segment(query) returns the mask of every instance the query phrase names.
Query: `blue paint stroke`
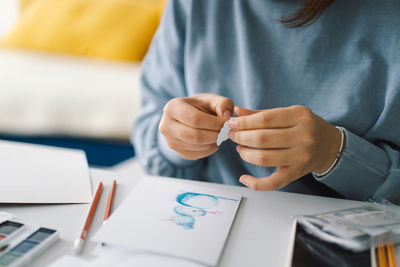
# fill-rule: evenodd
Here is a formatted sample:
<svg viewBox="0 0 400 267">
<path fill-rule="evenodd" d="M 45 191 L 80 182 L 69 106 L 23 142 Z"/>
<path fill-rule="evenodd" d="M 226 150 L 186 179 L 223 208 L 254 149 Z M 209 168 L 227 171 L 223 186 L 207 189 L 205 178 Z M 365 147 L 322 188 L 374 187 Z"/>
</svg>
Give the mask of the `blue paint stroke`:
<svg viewBox="0 0 400 267">
<path fill-rule="evenodd" d="M 175 206 L 174 208 L 174 212 L 179 215 L 197 217 L 206 215 L 206 211 L 204 209 L 192 207 L 184 206 Z"/>
<path fill-rule="evenodd" d="M 195 221 L 194 217 L 185 215 L 176 215 L 171 218 L 174 223 L 183 227 L 186 229 L 193 229 L 193 224 L 194 226 Z"/>
<path fill-rule="evenodd" d="M 175 206 L 173 210 L 176 215 L 172 216 L 171 219 L 174 223 L 187 229 L 193 229 L 195 222 L 195 217 L 205 216 L 207 213 L 206 209 L 210 209 L 217 206 L 219 202 L 219 199 L 226 200 L 235 201 L 239 200 L 234 199 L 215 196 L 207 194 L 203 194 L 190 192 L 180 193 L 176 198 L 177 206 Z"/>
</svg>

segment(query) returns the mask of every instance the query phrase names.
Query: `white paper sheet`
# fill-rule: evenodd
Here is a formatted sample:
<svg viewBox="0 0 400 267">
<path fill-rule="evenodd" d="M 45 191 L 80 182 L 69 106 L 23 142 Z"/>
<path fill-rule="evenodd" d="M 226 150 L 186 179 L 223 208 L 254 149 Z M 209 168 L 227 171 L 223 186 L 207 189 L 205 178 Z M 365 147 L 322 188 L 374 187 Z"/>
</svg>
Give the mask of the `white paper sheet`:
<svg viewBox="0 0 400 267">
<path fill-rule="evenodd" d="M 223 249 L 241 199 L 239 195 L 212 190 L 211 187 L 189 186 L 180 184 L 178 180 L 166 178 L 146 177 L 136 186 L 134 190 L 106 222 L 104 226 L 96 233 L 93 240 L 134 250 L 138 249 L 192 260 L 199 263 L 213 266 L 217 265 Z"/>
<path fill-rule="evenodd" d="M 108 245 L 102 248 L 100 244 L 96 249 L 95 254 L 92 253 L 90 259 L 84 259 L 75 255 L 65 255 L 50 265 L 49 267 L 126 267 L 130 267 L 134 266 L 143 267 L 205 267 L 205 265 L 198 264 L 187 260 L 149 253 L 136 251 L 132 251 Z"/>
<path fill-rule="evenodd" d="M 84 152 L 79 150 L 66 149 L 7 141 L 0 141 L 0 203 L 89 203 L 91 200 L 91 188 L 88 164 Z"/>
<path fill-rule="evenodd" d="M 90 265 L 90 262 L 87 261 L 76 256 L 70 255 L 64 255 L 64 256 L 60 258 L 48 266 L 49 267 L 85 267 Z"/>
<path fill-rule="evenodd" d="M 129 250 L 113 246 L 108 244 L 105 247 L 99 244 L 91 254 L 95 256 L 93 260 L 90 262 L 92 267 L 107 267 L 111 266 L 116 267 L 128 267 L 132 266 L 149 267 L 158 267 L 156 266 L 165 267 L 206 267 L 203 265 L 187 260 L 179 258 L 168 256 L 140 251 Z"/>
</svg>

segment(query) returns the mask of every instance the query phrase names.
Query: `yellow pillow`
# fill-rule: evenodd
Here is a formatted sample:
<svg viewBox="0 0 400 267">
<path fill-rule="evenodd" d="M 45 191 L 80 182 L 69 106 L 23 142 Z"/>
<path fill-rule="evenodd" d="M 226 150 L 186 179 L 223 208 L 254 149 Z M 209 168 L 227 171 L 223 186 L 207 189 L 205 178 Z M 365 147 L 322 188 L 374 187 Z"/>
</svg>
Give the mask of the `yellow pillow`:
<svg viewBox="0 0 400 267">
<path fill-rule="evenodd" d="M 20 17 L 14 29 L 0 42 L 0 46 L 13 47 L 78 55 L 124 61 L 139 61 L 144 57 L 152 38 L 158 26 L 165 0 L 29 0 L 21 0 L 21 10 Z"/>
<path fill-rule="evenodd" d="M 19 0 L 19 7 L 20 13 L 21 13 L 28 8 L 31 4 L 31 3 L 35 1 L 36 0 Z"/>
</svg>

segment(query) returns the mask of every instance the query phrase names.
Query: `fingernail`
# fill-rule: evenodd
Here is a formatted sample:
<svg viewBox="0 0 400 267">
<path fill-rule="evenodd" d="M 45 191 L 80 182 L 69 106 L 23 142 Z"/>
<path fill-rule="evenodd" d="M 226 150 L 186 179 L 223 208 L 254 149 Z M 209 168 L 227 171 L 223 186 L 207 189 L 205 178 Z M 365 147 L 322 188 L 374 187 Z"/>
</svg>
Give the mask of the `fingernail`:
<svg viewBox="0 0 400 267">
<path fill-rule="evenodd" d="M 225 111 L 224 114 L 224 118 L 226 119 L 230 119 L 232 117 L 232 113 L 229 111 Z"/>
<path fill-rule="evenodd" d="M 234 137 L 234 134 L 231 130 L 228 134 L 229 137 L 232 141 Z"/>
<path fill-rule="evenodd" d="M 234 110 L 234 114 L 237 116 L 238 111 L 237 113 L 237 111 L 239 107 L 237 106 L 235 106 L 233 112 Z"/>
<path fill-rule="evenodd" d="M 246 186 L 248 186 L 248 178 L 245 176 L 241 176 L 239 180 L 239 182 Z"/>
<path fill-rule="evenodd" d="M 237 146 L 236 147 L 237 152 L 240 152 L 240 146 L 239 145 Z"/>
<path fill-rule="evenodd" d="M 229 122 L 229 125 L 231 129 L 236 129 L 238 126 L 238 122 L 236 118 L 231 118 Z"/>
</svg>

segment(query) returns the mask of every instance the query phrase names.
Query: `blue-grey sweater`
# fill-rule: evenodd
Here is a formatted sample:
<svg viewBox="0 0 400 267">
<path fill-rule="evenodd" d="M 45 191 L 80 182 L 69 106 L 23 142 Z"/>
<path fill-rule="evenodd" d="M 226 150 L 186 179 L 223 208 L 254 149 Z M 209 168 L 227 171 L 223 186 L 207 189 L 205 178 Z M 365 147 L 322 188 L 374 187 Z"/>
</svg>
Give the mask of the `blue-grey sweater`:
<svg viewBox="0 0 400 267">
<path fill-rule="evenodd" d="M 339 162 L 331 172 L 322 178 L 318 179 L 309 174 L 287 186 L 282 190 L 318 195 L 333 196 L 359 200 L 383 198 L 400 204 L 400 0 L 375 1 L 355 0 L 337 0 L 325 11 L 317 22 L 309 26 L 292 29 L 286 27 L 278 21 L 298 9 L 299 0 L 174 0 L 168 2 L 160 25 L 143 64 L 142 85 L 142 110 L 136 121 L 132 139 L 140 162 L 150 174 L 203 180 L 236 185 L 241 174 L 250 174 L 261 178 L 269 175 L 276 169 L 257 166 L 244 162 L 239 156 L 232 141 L 224 142 L 216 153 L 206 158 L 194 161 L 186 160 L 167 147 L 164 137 L 158 133 L 158 126 L 165 104 L 173 98 L 190 96 L 199 93 L 215 93 L 231 98 L 235 105 L 251 109 L 265 109 L 303 104 L 332 124 L 344 127 L 347 139 L 346 146 Z"/>
</svg>

